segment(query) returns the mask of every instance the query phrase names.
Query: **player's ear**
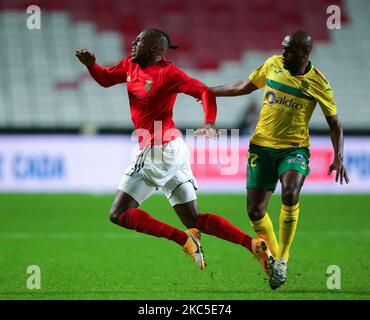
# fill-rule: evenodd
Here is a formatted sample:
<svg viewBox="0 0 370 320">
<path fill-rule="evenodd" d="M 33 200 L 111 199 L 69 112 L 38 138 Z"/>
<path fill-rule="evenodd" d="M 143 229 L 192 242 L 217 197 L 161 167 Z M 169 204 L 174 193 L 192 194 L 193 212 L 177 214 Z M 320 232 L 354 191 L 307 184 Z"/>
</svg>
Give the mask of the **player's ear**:
<svg viewBox="0 0 370 320">
<path fill-rule="evenodd" d="M 155 43 L 151 48 L 151 52 L 155 54 L 155 55 L 159 55 L 162 54 L 163 49 L 161 45 L 157 43 Z"/>
<path fill-rule="evenodd" d="M 150 50 L 152 51 L 150 52 L 156 53 L 158 50 L 158 43 L 157 45 L 156 43 L 152 45 Z"/>
</svg>

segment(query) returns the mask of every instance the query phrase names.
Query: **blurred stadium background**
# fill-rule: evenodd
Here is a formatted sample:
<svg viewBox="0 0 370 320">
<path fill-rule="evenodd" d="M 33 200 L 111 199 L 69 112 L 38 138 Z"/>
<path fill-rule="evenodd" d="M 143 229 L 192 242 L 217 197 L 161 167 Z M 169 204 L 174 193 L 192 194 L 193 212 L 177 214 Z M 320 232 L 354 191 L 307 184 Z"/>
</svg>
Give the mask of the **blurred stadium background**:
<svg viewBox="0 0 370 320">
<path fill-rule="evenodd" d="M 349 186 L 339 186 L 325 174 L 333 156 L 326 122 L 319 108 L 314 112 L 310 127 L 313 138 L 311 163 L 312 173 L 303 191 L 322 195 L 303 198 L 307 205 L 320 214 L 320 223 L 331 228 L 322 239 L 315 226 L 302 222 L 302 238 L 297 234 L 297 245 L 314 255 L 320 242 L 342 235 L 348 240 L 358 233 L 366 240 L 354 248 L 348 241 L 340 256 L 354 252 L 363 263 L 359 272 L 362 278 L 354 278 L 341 298 L 369 297 L 368 286 L 370 280 L 368 259 L 370 198 L 370 61 L 370 2 L 366 0 L 203 0 L 174 1 L 170 0 L 48 0 L 42 1 L 0 0 L 0 59 L 2 63 L 0 77 L 0 231 L 2 269 L 0 298 L 30 298 L 24 287 L 25 265 L 35 263 L 60 273 L 57 282 L 49 275 L 49 292 L 61 290 L 60 297 L 86 298 L 86 294 L 96 291 L 96 299 L 107 287 L 112 288 L 111 297 L 132 298 L 275 298 L 336 298 L 327 292 L 323 296 L 318 293 L 325 288 L 325 281 L 317 285 L 318 269 L 299 284 L 299 275 L 294 275 L 292 295 L 271 296 L 260 288 L 260 282 L 240 288 L 240 279 L 236 275 L 243 260 L 233 247 L 217 242 L 218 249 L 235 258 L 235 275 L 218 274 L 221 280 L 217 287 L 201 286 L 204 291 L 182 294 L 174 284 L 188 278 L 169 278 L 164 291 L 155 293 L 151 288 L 158 286 L 163 261 L 146 252 L 153 241 L 166 252 L 169 246 L 157 239 L 141 240 L 142 255 L 159 265 L 151 274 L 158 276 L 146 287 L 141 287 L 139 273 L 127 276 L 135 280 L 125 294 L 114 279 L 107 283 L 95 275 L 106 265 L 97 263 L 88 271 L 85 263 L 95 254 L 101 254 L 100 259 L 115 264 L 113 250 L 123 249 L 111 242 L 127 234 L 110 226 L 105 216 L 123 170 L 128 163 L 134 143 L 130 137 L 132 129 L 126 89 L 121 86 L 104 89 L 91 80 L 86 70 L 73 55 L 77 48 L 88 48 L 95 54 L 100 65 L 113 65 L 129 52 L 131 42 L 142 29 L 154 26 L 167 32 L 174 43 L 181 45 L 179 49 L 169 52 L 168 57 L 187 72 L 210 86 L 222 84 L 245 78 L 270 55 L 279 53 L 282 39 L 289 32 L 299 29 L 310 31 L 314 40 L 314 49 L 310 59 L 331 82 L 345 134 L 345 160 L 351 181 Z M 241 226 L 247 226 L 244 205 L 245 163 L 248 141 L 247 133 L 235 146 L 223 138 L 216 147 L 227 152 L 214 163 L 193 164 L 194 171 L 203 192 L 234 193 L 234 212 L 229 212 L 231 220 Z M 261 103 L 262 91 L 248 96 L 218 99 L 218 123 L 220 128 L 240 128 L 248 106 Z M 195 128 L 202 124 L 202 107 L 190 97 L 179 95 L 175 104 L 174 119 L 180 129 Z M 146 204 L 147 210 L 180 227 L 179 222 L 167 213 L 170 209 L 164 198 L 158 196 Z M 41 10 L 41 29 L 27 30 L 28 5 L 38 5 Z M 332 4 L 341 8 L 341 30 L 329 30 L 326 23 L 329 16 L 327 9 Z M 202 207 L 222 212 L 230 210 L 213 195 L 200 195 Z M 238 159 L 236 171 L 231 169 L 232 174 L 220 175 L 220 170 L 234 160 Z M 346 229 L 346 216 L 349 211 L 358 223 Z M 103 197 L 70 195 L 66 193 L 110 193 Z M 325 195 L 336 192 L 360 194 L 338 198 Z M 335 262 L 336 257 L 330 250 L 331 259 L 323 259 L 321 268 Z M 274 197 L 272 204 L 277 222 L 279 199 Z M 98 250 L 94 251 L 84 242 L 86 236 Z M 136 260 L 136 253 L 129 248 L 128 260 Z M 349 270 L 354 270 L 351 261 L 340 261 Z M 307 261 L 297 256 L 297 266 L 305 266 Z M 147 288 L 148 295 L 134 292 L 138 288 Z M 73 253 L 73 246 L 83 251 L 83 257 Z M 189 144 L 193 153 L 199 152 L 190 138 Z M 84 269 L 84 276 L 72 274 L 80 268 Z M 317 242 L 307 242 L 311 231 Z M 206 146 L 206 155 L 210 154 L 215 146 Z M 257 266 L 248 266 L 253 274 L 258 272 Z M 73 278 L 78 282 L 71 286 L 65 282 Z M 341 222 L 333 225 L 334 212 Z M 141 274 L 147 277 L 147 269 L 140 267 Z M 188 273 L 202 281 L 189 267 Z M 216 254 L 209 239 L 209 251 Z M 53 197 L 44 193 L 62 193 Z M 122 282 L 130 281 L 120 274 Z M 87 284 L 96 280 L 96 287 Z M 178 250 L 171 247 L 174 257 Z M 224 293 L 235 290 L 229 297 Z M 307 286 L 316 290 L 306 292 Z M 131 242 L 142 239 L 134 236 Z M 353 214 L 354 202 L 358 207 Z M 218 273 L 215 262 L 213 272 Z M 110 266 L 106 272 L 114 273 Z M 120 256 L 121 263 L 128 262 Z M 85 225 L 86 219 L 94 220 Z"/>
<path fill-rule="evenodd" d="M 214 0 L 198 1 L 144 0 L 130 1 L 96 0 L 59 0 L 38 1 L 2 0 L 0 4 L 1 40 L 3 49 L 0 56 L 3 63 L 0 88 L 0 128 L 4 130 L 21 129 L 76 130 L 89 123 L 100 129 L 131 129 L 127 92 L 120 87 L 103 90 L 91 81 L 74 55 L 76 48 L 88 48 L 95 53 L 99 63 L 103 65 L 116 64 L 130 49 L 131 42 L 142 29 L 155 26 L 168 32 L 174 42 L 183 47 L 168 55 L 179 66 L 209 85 L 225 83 L 246 77 L 272 53 L 279 52 L 282 38 L 292 30 L 305 29 L 312 33 L 315 46 L 311 59 L 331 82 L 339 108 L 343 127 L 348 130 L 369 130 L 370 109 L 368 105 L 370 92 L 367 88 L 369 64 L 368 53 L 370 46 L 368 33 L 370 26 L 369 1 L 303 0 L 295 2 L 290 0 L 274 1 Z M 219 125 L 228 128 L 235 127 L 243 113 L 243 109 L 250 99 L 259 101 L 261 92 L 253 96 L 219 100 Z M 202 118 L 201 108 L 186 97 L 179 96 L 176 104 L 175 115 L 176 122 L 180 128 L 192 128 L 196 119 Z M 38 4 L 42 11 L 42 25 L 40 30 L 27 30 L 25 8 L 30 4 Z M 335 4 L 340 6 L 342 21 L 340 30 L 327 30 L 326 22 L 330 14 L 326 14 L 327 6 Z M 319 111 L 315 113 L 311 124 L 313 129 L 326 130 L 326 124 Z"/>
</svg>

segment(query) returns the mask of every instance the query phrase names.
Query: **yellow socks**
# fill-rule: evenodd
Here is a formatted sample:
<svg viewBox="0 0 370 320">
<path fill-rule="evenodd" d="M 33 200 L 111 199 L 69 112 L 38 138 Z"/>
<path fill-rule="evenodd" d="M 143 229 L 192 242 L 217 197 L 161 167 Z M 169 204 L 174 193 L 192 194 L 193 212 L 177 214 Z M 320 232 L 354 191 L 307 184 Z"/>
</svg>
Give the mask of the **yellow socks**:
<svg viewBox="0 0 370 320">
<path fill-rule="evenodd" d="M 279 252 L 276 258 L 279 259 L 282 257 L 288 262 L 289 256 L 289 249 L 293 240 L 297 226 L 299 213 L 299 203 L 292 206 L 289 206 L 282 204 L 279 221 Z"/>
<path fill-rule="evenodd" d="M 269 216 L 267 212 L 266 212 L 265 216 L 261 219 L 256 221 L 251 221 L 251 225 L 257 235 L 267 241 L 270 246 L 270 250 L 275 257 L 278 253 L 279 251 L 279 246 L 274 232 L 272 223 Z"/>
<path fill-rule="evenodd" d="M 282 204 L 279 221 L 279 241 L 278 243 L 274 232 L 272 223 L 270 218 L 267 212 L 263 218 L 259 220 L 255 221 L 251 221 L 251 225 L 257 235 L 267 241 L 270 246 L 270 250 L 274 256 L 279 260 L 282 256 L 287 262 L 289 258 L 289 250 L 292 242 L 294 238 L 298 222 L 299 212 L 299 203 L 292 206 L 289 206 Z"/>
</svg>

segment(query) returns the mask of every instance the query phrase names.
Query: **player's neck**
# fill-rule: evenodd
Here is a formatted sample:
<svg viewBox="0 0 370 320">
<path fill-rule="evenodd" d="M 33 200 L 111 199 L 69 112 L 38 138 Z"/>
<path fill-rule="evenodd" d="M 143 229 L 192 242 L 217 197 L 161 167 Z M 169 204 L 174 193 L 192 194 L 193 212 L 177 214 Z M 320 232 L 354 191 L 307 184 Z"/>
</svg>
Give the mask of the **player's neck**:
<svg viewBox="0 0 370 320">
<path fill-rule="evenodd" d="M 139 61 L 138 63 L 140 67 L 141 69 L 142 67 L 142 69 L 147 67 L 161 60 L 162 58 L 162 56 L 154 56 L 144 61 Z"/>
<path fill-rule="evenodd" d="M 303 75 L 307 72 L 307 68 L 309 64 L 309 62 L 307 59 L 301 66 L 298 71 L 296 75 Z"/>
</svg>

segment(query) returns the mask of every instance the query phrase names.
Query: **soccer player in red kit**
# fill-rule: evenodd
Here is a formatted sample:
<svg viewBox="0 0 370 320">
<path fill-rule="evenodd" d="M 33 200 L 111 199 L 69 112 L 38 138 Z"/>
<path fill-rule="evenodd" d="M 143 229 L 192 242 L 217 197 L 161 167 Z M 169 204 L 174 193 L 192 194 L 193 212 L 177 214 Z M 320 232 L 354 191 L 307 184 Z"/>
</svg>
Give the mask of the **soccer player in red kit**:
<svg viewBox="0 0 370 320">
<path fill-rule="evenodd" d="M 266 241 L 260 238 L 253 239 L 222 217 L 211 213 L 200 213 L 197 206 L 196 183 L 190 167 L 188 149 L 172 119 L 174 102 L 178 93 L 184 93 L 202 101 L 205 115 L 205 126 L 195 132 L 213 137 L 218 134 L 215 124 L 217 107 L 215 97 L 203 83 L 190 77 L 163 57 L 168 48 L 174 48 L 167 34 L 157 29 L 145 29 L 132 43 L 131 56 L 123 59 L 115 66 L 108 68 L 101 67 L 95 61 L 95 56 L 86 49 L 76 51 L 76 56 L 88 69 L 94 80 L 104 87 L 108 87 L 126 82 L 129 98 L 131 115 L 138 137 L 140 149 L 135 161 L 125 172 L 119 184 L 110 213 L 110 220 L 119 226 L 158 237 L 163 237 L 173 241 L 182 246 L 185 252 L 191 256 L 200 269 L 205 269 L 203 252 L 200 242 L 200 231 L 243 246 L 252 252 L 267 274 L 274 259 L 267 247 Z M 185 231 L 179 230 L 156 219 L 138 207 L 158 188 L 162 188 L 167 198 L 184 225 L 189 229 Z"/>
</svg>

